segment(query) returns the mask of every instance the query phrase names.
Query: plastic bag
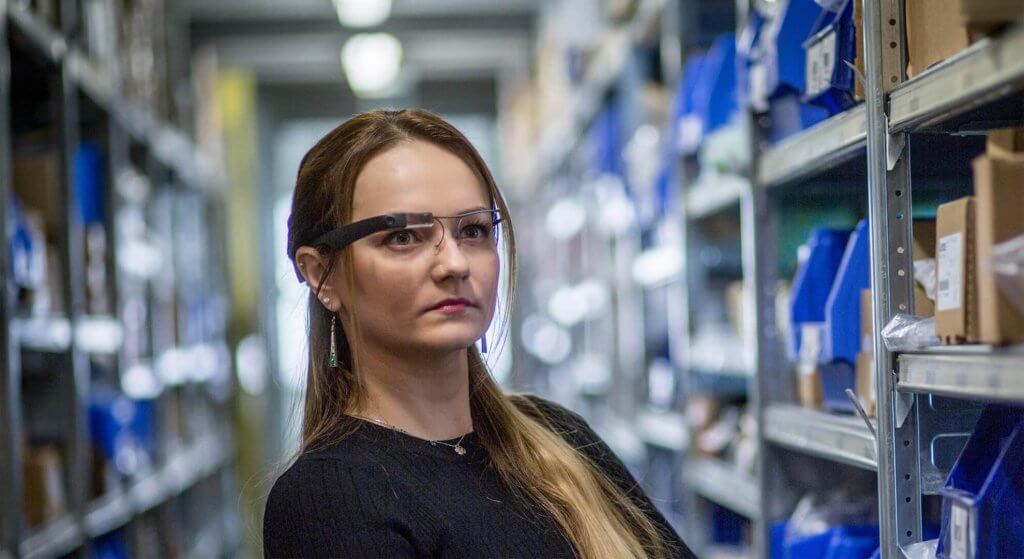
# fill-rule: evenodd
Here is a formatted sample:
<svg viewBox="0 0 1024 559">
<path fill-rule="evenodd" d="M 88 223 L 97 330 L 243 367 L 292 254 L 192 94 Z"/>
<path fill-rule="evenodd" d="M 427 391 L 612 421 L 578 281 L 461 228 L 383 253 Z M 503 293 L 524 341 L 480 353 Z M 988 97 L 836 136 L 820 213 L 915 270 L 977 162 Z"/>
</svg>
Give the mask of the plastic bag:
<svg viewBox="0 0 1024 559">
<path fill-rule="evenodd" d="M 915 281 L 922 286 L 928 299 L 934 301 L 936 295 L 935 291 L 936 285 L 936 263 L 935 259 L 923 259 L 913 261 Z"/>
<path fill-rule="evenodd" d="M 935 332 L 935 321 L 933 317 L 925 318 L 904 314 L 896 314 L 892 319 L 882 330 L 882 337 L 887 349 L 891 352 L 906 351 L 911 351 L 933 346 L 940 345 L 940 341 Z"/>
<path fill-rule="evenodd" d="M 991 255 L 991 266 L 999 288 L 1020 312 L 1024 313 L 1024 234 L 1000 243 L 993 248 Z"/>
</svg>

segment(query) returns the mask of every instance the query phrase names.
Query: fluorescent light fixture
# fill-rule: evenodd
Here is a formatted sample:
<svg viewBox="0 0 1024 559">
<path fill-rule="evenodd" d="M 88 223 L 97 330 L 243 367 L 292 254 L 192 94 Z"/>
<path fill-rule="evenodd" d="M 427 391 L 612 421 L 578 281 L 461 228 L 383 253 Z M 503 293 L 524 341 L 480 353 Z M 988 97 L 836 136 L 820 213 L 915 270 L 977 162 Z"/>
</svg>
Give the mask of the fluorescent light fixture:
<svg viewBox="0 0 1024 559">
<path fill-rule="evenodd" d="M 401 67 L 403 51 L 401 43 L 395 36 L 385 33 L 360 33 L 349 38 L 342 47 L 341 56 L 341 64 L 350 86 L 357 95 L 364 97 L 372 97 L 384 95 L 396 83 Z"/>
<path fill-rule="evenodd" d="M 389 17 L 392 6 L 392 0 L 333 0 L 338 19 L 343 26 L 351 28 L 364 28 L 377 26 L 384 22 Z"/>
</svg>

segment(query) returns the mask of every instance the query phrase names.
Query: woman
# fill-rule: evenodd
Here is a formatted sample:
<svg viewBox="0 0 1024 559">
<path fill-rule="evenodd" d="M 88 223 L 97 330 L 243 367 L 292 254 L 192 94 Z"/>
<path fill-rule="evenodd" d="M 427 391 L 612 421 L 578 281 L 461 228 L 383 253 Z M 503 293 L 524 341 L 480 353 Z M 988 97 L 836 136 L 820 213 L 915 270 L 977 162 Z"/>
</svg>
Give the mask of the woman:
<svg viewBox="0 0 1024 559">
<path fill-rule="evenodd" d="M 693 557 L 620 461 L 579 415 L 534 395 L 505 394 L 491 377 L 476 347 L 495 313 L 500 253 L 509 278 L 515 277 L 514 236 L 506 204 L 482 158 L 462 134 L 434 114 L 420 110 L 364 112 L 332 130 L 307 153 L 300 165 L 289 224 L 289 254 L 300 280 L 309 284 L 309 364 L 299 458 L 275 483 L 264 511 L 265 556 L 394 557 Z M 508 305 L 513 287 L 501 300 Z"/>
</svg>

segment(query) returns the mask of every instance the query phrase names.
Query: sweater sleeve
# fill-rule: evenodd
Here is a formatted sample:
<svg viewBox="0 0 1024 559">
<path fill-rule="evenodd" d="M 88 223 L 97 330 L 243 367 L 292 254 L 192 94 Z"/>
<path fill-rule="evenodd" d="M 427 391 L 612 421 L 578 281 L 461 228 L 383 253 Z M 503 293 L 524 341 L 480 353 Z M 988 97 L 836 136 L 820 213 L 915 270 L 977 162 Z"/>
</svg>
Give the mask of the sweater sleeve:
<svg viewBox="0 0 1024 559">
<path fill-rule="evenodd" d="M 300 459 L 276 481 L 268 497 L 263 522 L 264 557 L 406 558 L 421 555 L 412 529 L 392 514 L 397 498 L 384 474 L 330 459 L 304 460 Z"/>
<path fill-rule="evenodd" d="M 654 504 L 624 463 L 590 426 L 582 416 L 558 404 L 533 395 L 528 396 L 561 432 L 562 436 L 596 463 L 610 480 L 617 485 L 636 506 L 646 514 L 655 527 L 664 537 L 673 557 L 683 559 L 695 559 L 697 558 L 660 511 Z"/>
</svg>

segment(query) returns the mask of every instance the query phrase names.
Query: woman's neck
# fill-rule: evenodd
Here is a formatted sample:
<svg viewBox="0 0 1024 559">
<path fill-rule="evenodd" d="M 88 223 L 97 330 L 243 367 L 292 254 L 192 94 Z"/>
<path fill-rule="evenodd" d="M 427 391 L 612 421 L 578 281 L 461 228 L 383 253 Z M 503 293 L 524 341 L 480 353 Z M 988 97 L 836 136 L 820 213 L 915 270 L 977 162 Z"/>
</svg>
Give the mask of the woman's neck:
<svg viewBox="0 0 1024 559">
<path fill-rule="evenodd" d="M 417 355 L 415 360 L 389 351 L 359 359 L 359 368 L 367 391 L 366 406 L 355 414 L 371 418 L 379 418 L 387 423 L 403 429 L 414 436 L 430 440 L 440 440 L 456 438 L 473 430 L 469 401 L 469 387 L 467 349 L 435 356 Z"/>
</svg>

